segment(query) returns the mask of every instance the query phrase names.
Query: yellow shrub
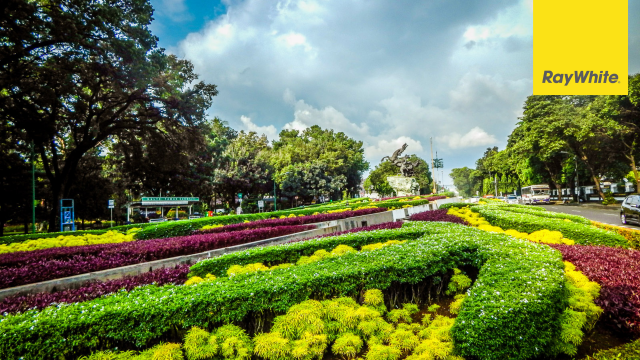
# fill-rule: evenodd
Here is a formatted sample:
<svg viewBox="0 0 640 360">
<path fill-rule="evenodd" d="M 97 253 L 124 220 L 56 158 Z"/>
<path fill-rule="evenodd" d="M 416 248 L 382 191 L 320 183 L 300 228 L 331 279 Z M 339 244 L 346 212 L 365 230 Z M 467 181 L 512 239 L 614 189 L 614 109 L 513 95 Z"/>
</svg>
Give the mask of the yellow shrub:
<svg viewBox="0 0 640 360">
<path fill-rule="evenodd" d="M 260 263 L 255 263 L 253 264 L 248 264 L 244 266 L 238 265 L 232 265 L 227 271 L 227 275 L 231 277 L 237 275 L 260 271 L 266 271 L 270 268 Z"/>
<path fill-rule="evenodd" d="M 205 225 L 205 226 L 200 229 L 202 230 L 206 230 L 216 228 L 222 227 L 224 225 L 220 224 L 215 224 L 211 225 Z"/>
<path fill-rule="evenodd" d="M 186 281 L 184 285 L 193 285 L 198 284 L 204 282 L 204 279 L 200 277 L 196 276 L 193 276 Z"/>
<path fill-rule="evenodd" d="M 335 256 L 339 256 L 343 255 L 347 253 L 353 253 L 357 252 L 355 249 L 349 246 L 345 245 L 339 245 L 331 251 L 331 255 Z"/>
<path fill-rule="evenodd" d="M 55 238 L 49 238 L 30 240 L 24 242 L 0 245 L 0 254 L 21 251 L 30 251 L 61 247 L 67 247 L 91 245 L 117 243 L 130 242 L 135 240 L 134 237 L 135 232 L 126 235 L 116 231 L 110 231 L 99 235 L 92 234 L 74 235 L 62 235 Z"/>
</svg>

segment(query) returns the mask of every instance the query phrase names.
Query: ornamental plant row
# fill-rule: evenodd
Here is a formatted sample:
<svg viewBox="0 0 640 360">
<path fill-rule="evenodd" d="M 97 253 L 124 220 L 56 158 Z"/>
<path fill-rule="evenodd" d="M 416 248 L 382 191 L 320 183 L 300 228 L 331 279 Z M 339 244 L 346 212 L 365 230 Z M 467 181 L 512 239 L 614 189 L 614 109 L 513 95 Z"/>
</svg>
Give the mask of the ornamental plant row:
<svg viewBox="0 0 640 360">
<path fill-rule="evenodd" d="M 0 288 L 4 288 L 43 281 L 129 265 L 202 252 L 219 248 L 242 244 L 303 231 L 315 228 L 314 226 L 285 226 L 278 227 L 248 230 L 226 233 L 193 235 L 189 236 L 114 244 L 83 246 L 68 248 L 57 248 L 27 252 L 13 253 L 0 255 Z"/>
<path fill-rule="evenodd" d="M 233 265 L 244 265 L 256 263 L 261 263 L 267 266 L 272 266 L 284 263 L 296 263 L 303 256 L 309 256 L 318 250 L 325 250 L 330 251 L 339 245 L 347 245 L 358 249 L 364 245 L 394 240 L 414 240 L 425 234 L 425 230 L 418 227 L 403 226 L 402 228 L 367 231 L 361 231 L 340 235 L 334 235 L 330 234 L 326 237 L 274 246 L 262 247 L 224 255 L 214 258 L 202 260 L 191 267 L 189 277 L 194 276 L 205 277 L 208 273 L 221 277 L 226 276 L 227 270 Z"/>
<path fill-rule="evenodd" d="M 0 358 L 51 359 L 111 347 L 116 344 L 124 348 L 149 346 L 172 332 L 198 326 L 209 328 L 219 324 L 241 321 L 249 316 L 264 312 L 284 313 L 292 305 L 310 298 L 324 298 L 332 296 L 355 296 L 365 289 L 377 288 L 383 290 L 395 284 L 416 284 L 431 277 L 440 276 L 455 267 L 471 265 L 481 268 L 478 279 L 469 292 L 452 331 L 456 349 L 464 356 L 492 359 L 524 359 L 542 356 L 548 352 L 548 346 L 559 333 L 559 318 L 566 305 L 563 264 L 559 253 L 548 247 L 456 224 L 429 222 L 418 222 L 407 225 L 407 229 L 421 229 L 426 235 L 418 240 L 367 252 L 352 253 L 310 264 L 219 279 L 190 286 L 148 286 L 83 303 L 48 308 L 42 311 L 6 316 L 0 320 Z"/>
<path fill-rule="evenodd" d="M 144 229 L 136 233 L 136 239 L 154 239 L 188 235 L 197 230 L 207 225 L 226 225 L 240 223 L 247 221 L 254 221 L 267 219 L 283 215 L 287 216 L 291 214 L 300 215 L 312 215 L 317 212 L 323 211 L 349 208 L 352 209 L 363 206 L 374 206 L 387 209 L 392 207 L 401 208 L 404 206 L 414 206 L 427 204 L 429 200 L 417 200 L 402 202 L 392 200 L 381 202 L 354 202 L 347 206 L 332 206 L 281 211 L 275 212 L 251 214 L 218 216 L 191 220 L 160 223 L 145 227 Z"/>
<path fill-rule="evenodd" d="M 551 218 L 558 219 L 566 219 L 578 223 L 586 225 L 591 225 L 591 221 L 581 216 L 569 214 L 559 213 L 548 211 L 541 207 L 530 206 L 511 204 L 491 204 L 489 205 L 485 205 L 486 208 L 494 207 L 500 210 L 513 212 L 517 213 L 528 214 L 535 216 Z"/>
<path fill-rule="evenodd" d="M 180 223 L 191 222 L 197 222 L 205 220 L 218 219 L 223 219 L 231 217 L 238 217 L 237 221 L 221 221 L 226 224 L 241 222 L 247 220 L 253 215 L 253 217 L 262 219 L 276 216 L 277 217 L 284 215 L 287 216 L 291 214 L 311 214 L 314 212 L 338 209 L 346 207 L 353 208 L 367 204 L 371 202 L 362 202 L 370 200 L 367 198 L 362 198 L 355 201 L 351 200 L 351 206 L 344 205 L 349 201 L 345 201 L 323 204 L 319 204 L 313 207 L 313 212 L 308 208 L 289 210 L 284 210 L 273 212 L 254 214 L 217 216 L 193 220 L 188 220 L 180 221 Z M 137 224 L 123 225 L 112 227 L 107 229 L 93 230 L 80 230 L 73 232 L 58 232 L 48 233 L 26 234 L 13 235 L 0 237 L 0 244 L 7 244 L 26 241 L 27 240 L 33 240 L 56 237 L 63 235 L 71 235 L 92 234 L 97 235 L 105 233 L 108 231 L 118 231 L 123 233 L 132 228 L 139 228 L 154 227 L 158 225 L 157 223 L 139 223 Z M 177 222 L 169 222 L 161 224 L 174 224 Z M 145 239 L 149 239 L 153 237 L 145 237 Z"/>
<path fill-rule="evenodd" d="M 588 225 L 565 221 L 561 219 L 555 219 L 528 214 L 524 214 L 501 210 L 494 206 L 480 205 L 471 207 L 471 210 L 477 212 L 490 223 L 503 229 L 512 229 L 523 232 L 530 233 L 544 229 L 561 232 L 564 237 L 575 241 L 576 243 L 584 245 L 603 245 L 613 247 L 629 247 L 628 242 L 624 237 L 616 233 L 598 228 Z"/>
<path fill-rule="evenodd" d="M 549 245 L 561 252 L 565 260 L 572 263 L 591 280 L 601 284 L 600 297 L 596 300 L 596 304 L 604 309 L 603 319 L 613 330 L 636 336 L 640 335 L 640 251 L 628 249 L 615 248 L 596 246 L 587 246 Z"/>
<path fill-rule="evenodd" d="M 189 265 L 181 265 L 174 268 L 163 268 L 139 275 L 101 282 L 96 282 L 77 288 L 51 293 L 40 293 L 21 296 L 13 296 L 3 299 L 0 303 L 0 314 L 6 313 L 11 314 L 25 311 L 31 309 L 42 309 L 53 304 L 81 302 L 90 300 L 119 291 L 129 291 L 136 287 L 153 284 L 157 285 L 170 284 L 181 285 L 186 281 L 189 270 Z M 389 229 L 397 229 L 402 226 L 402 222 L 390 222 L 381 224 L 364 227 L 323 235 L 317 238 L 340 235 L 350 233 Z M 294 241 L 296 242 L 305 241 L 311 238 Z M 326 250 L 330 250 L 327 245 Z"/>
<path fill-rule="evenodd" d="M 242 230 L 278 226 L 287 226 L 300 225 L 324 222 L 347 218 L 372 214 L 386 211 L 386 208 L 374 208 L 370 209 L 364 209 L 353 211 L 348 211 L 337 213 L 312 215 L 300 217 L 277 219 L 269 219 L 253 221 L 248 223 L 240 223 L 227 225 L 217 228 L 202 230 L 197 230 L 192 233 L 197 234 L 218 233 Z"/>
<path fill-rule="evenodd" d="M 181 285 L 187 280 L 187 276 L 189 269 L 189 265 L 180 265 L 174 268 L 163 268 L 135 276 L 128 276 L 121 279 L 110 280 L 102 282 L 93 282 L 85 285 L 78 288 L 65 290 L 52 293 L 41 293 L 18 296 L 7 297 L 0 302 L 0 314 L 10 314 L 22 312 L 32 309 L 43 309 L 53 304 L 81 302 L 91 300 L 120 291 L 130 291 L 139 286 L 154 284 L 159 285 L 170 284 Z"/>
<path fill-rule="evenodd" d="M 411 215 L 409 220 L 414 221 L 433 221 L 448 222 L 460 224 L 465 225 L 469 225 L 466 221 L 456 216 L 447 214 L 448 210 L 444 209 L 437 209 L 439 210 L 427 211 Z"/>
</svg>

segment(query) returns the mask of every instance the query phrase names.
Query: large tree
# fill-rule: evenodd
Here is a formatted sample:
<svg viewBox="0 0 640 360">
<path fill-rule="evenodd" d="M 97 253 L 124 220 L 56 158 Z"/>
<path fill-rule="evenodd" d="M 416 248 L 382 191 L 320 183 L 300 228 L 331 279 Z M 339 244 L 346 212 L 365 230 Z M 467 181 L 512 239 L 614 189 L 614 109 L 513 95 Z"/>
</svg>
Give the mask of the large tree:
<svg viewBox="0 0 640 360">
<path fill-rule="evenodd" d="M 279 140 L 273 142 L 273 154 L 270 161 L 276 172 L 276 177 L 281 177 L 287 167 L 296 164 L 315 163 L 324 164 L 328 176 L 335 178 L 342 175 L 346 178 L 346 182 L 339 191 L 334 191 L 334 196 L 345 190 L 352 194 L 358 194 L 363 172 L 369 169 L 369 164 L 364 158 L 363 143 L 347 136 L 343 133 L 321 128 L 316 125 L 301 131 L 295 130 L 283 130 L 279 136 Z"/>
<path fill-rule="evenodd" d="M 271 179 L 273 171 L 269 163 L 270 155 L 270 148 L 268 140 L 265 135 L 259 136 L 254 132 L 248 132 L 240 131 L 230 142 L 222 154 L 223 157 L 221 165 L 214 173 L 214 189 L 218 193 L 232 206 L 237 193 L 256 195 L 268 192 L 273 183 Z"/>
<path fill-rule="evenodd" d="M 108 0 L 104 1 L 68 0 L 38 1 L 8 0 L 0 21 L 0 26 L 3 30 L 3 40 L 0 46 L 0 117 L 14 125 L 18 133 L 25 141 L 34 143 L 50 183 L 52 210 L 49 215 L 51 225 L 55 224 L 58 200 L 69 195 L 79 163 L 86 153 L 108 139 L 135 129 L 148 129 L 160 131 L 176 131 L 184 127 L 197 126 L 204 118 L 204 113 L 217 93 L 215 86 L 196 81 L 197 77 L 190 63 L 165 54 L 156 45 L 156 38 L 148 29 L 153 10 L 147 0 Z"/>
</svg>

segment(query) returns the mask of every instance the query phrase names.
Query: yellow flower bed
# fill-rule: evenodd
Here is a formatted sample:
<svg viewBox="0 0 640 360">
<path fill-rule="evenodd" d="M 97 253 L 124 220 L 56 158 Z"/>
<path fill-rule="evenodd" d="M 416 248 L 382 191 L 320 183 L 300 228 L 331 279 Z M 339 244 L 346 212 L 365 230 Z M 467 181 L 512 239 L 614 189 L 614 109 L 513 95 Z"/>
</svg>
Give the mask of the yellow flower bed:
<svg viewBox="0 0 640 360">
<path fill-rule="evenodd" d="M 536 231 L 530 234 L 512 229 L 505 230 L 497 226 L 493 226 L 477 213 L 472 211 L 467 207 L 458 209 L 452 208 L 447 211 L 447 214 L 456 216 L 461 218 L 468 222 L 470 225 L 485 231 L 500 233 L 504 233 L 520 239 L 526 239 L 535 242 L 549 244 L 559 244 L 574 245 L 575 241 L 563 237 L 562 233 L 558 231 L 542 230 Z"/>
<path fill-rule="evenodd" d="M 4 244 L 0 245 L 0 254 L 22 251 L 30 251 L 61 247 L 67 247 L 91 245 L 101 244 L 118 243 L 134 241 L 134 237 L 135 233 L 134 229 L 130 229 L 126 235 L 115 231 L 109 231 L 103 234 L 97 235 L 92 234 L 59 236 L 55 238 L 49 238 L 30 240 L 19 243 Z"/>
</svg>

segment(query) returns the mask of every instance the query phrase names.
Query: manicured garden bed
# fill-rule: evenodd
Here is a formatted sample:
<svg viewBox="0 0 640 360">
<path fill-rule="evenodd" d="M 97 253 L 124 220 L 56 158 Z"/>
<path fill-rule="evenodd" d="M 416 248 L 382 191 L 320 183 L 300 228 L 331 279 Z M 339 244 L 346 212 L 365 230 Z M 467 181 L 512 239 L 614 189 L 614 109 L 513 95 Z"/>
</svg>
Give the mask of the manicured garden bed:
<svg viewBox="0 0 640 360">
<path fill-rule="evenodd" d="M 325 298 L 329 296 L 355 296 L 365 289 L 374 288 L 390 291 L 404 285 L 402 293 L 445 281 L 452 267 L 471 266 L 481 268 L 476 284 L 472 287 L 452 331 L 454 342 L 461 355 L 495 359 L 516 356 L 523 359 L 544 354 L 550 342 L 560 331 L 560 315 L 565 307 L 564 276 L 559 254 L 548 247 L 455 224 L 420 222 L 406 226 L 407 231 L 423 231 L 423 238 L 373 251 L 349 253 L 310 264 L 219 279 L 190 286 L 147 286 L 82 303 L 65 305 L 3 318 L 0 324 L 0 358 L 51 358 L 118 346 L 124 348 L 149 346 L 160 339 L 180 335 L 176 330 L 200 326 L 211 327 L 228 322 L 244 323 L 258 321 L 257 314 L 282 313 L 295 304 L 310 298 Z M 335 238 L 329 237 L 315 241 L 328 245 L 341 242 Z M 347 239 L 355 233 L 341 236 Z M 280 247 L 292 247 L 298 243 Z"/>
<path fill-rule="evenodd" d="M 19 252 L 0 255 L 0 288 L 5 288 L 113 268 L 184 255 L 188 255 L 229 246 L 242 244 L 312 229 L 315 226 L 288 226 L 248 230 L 216 234 L 205 234 L 144 241 L 137 241 L 124 243 L 56 248 L 26 252 Z"/>
</svg>

